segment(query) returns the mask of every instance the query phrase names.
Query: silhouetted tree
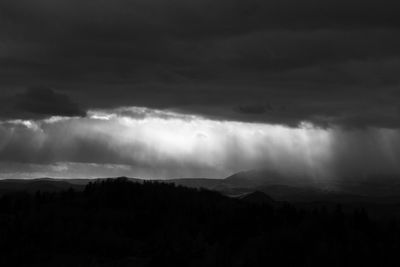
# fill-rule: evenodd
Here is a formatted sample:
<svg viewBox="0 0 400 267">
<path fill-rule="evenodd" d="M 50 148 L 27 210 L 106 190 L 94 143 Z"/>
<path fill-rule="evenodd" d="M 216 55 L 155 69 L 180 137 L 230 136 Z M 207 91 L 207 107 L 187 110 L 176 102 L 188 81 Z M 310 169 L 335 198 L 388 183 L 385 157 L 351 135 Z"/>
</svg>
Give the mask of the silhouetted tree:
<svg viewBox="0 0 400 267">
<path fill-rule="evenodd" d="M 34 194 L 20 193 L 11 193 L 0 198 L 0 266 L 200 266 L 372 266 L 397 266 L 400 247 L 400 234 L 397 220 L 385 222 L 372 221 L 364 209 L 357 209 L 347 214 L 340 206 L 332 210 L 323 207 L 308 211 L 286 203 L 279 203 L 273 206 L 266 204 L 254 204 L 226 197 L 218 193 L 201 189 L 193 189 L 156 182 L 134 183 L 124 179 L 91 181 L 82 192 L 71 190 L 57 193 L 39 192 Z"/>
</svg>

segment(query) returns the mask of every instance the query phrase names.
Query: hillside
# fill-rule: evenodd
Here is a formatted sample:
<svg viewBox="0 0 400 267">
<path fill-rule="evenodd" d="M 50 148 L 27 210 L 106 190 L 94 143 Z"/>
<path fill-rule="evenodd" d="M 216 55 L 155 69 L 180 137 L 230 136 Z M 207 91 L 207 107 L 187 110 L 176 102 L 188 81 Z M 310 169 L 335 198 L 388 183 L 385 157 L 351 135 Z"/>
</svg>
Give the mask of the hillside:
<svg viewBox="0 0 400 267">
<path fill-rule="evenodd" d="M 33 194 L 21 193 L 9 194 L 0 198 L 0 266 L 103 266 L 185 266 L 301 266 L 387 266 L 391 263 L 399 263 L 398 252 L 400 245 L 400 224 L 396 221 L 376 222 L 370 220 L 365 210 L 356 209 L 345 213 L 339 205 L 332 209 L 323 207 L 308 211 L 288 204 L 270 205 L 271 198 L 260 192 L 251 194 L 241 200 L 227 197 L 215 192 L 156 182 L 134 183 L 125 178 L 110 180 L 100 180 L 90 183 L 81 191 L 46 192 Z"/>
</svg>

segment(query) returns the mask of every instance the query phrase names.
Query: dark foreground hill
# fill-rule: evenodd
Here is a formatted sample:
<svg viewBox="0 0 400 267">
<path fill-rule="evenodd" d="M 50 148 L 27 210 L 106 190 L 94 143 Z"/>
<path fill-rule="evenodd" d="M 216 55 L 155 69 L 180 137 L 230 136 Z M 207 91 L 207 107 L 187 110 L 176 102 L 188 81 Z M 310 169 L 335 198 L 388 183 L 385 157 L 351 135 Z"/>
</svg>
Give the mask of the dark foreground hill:
<svg viewBox="0 0 400 267">
<path fill-rule="evenodd" d="M 268 199 L 260 200 L 261 194 L 251 195 L 256 192 L 266 195 L 279 202 L 289 202 L 299 208 L 310 210 L 324 206 L 330 207 L 334 207 L 338 204 L 342 204 L 345 211 L 351 211 L 357 208 L 362 208 L 366 209 L 371 217 L 380 219 L 383 218 L 387 219 L 393 217 L 400 218 L 400 187 L 394 178 L 386 184 L 354 183 L 348 183 L 344 187 L 348 190 L 324 190 L 315 186 L 311 186 L 306 177 L 299 177 L 283 176 L 270 171 L 261 170 L 257 171 L 241 172 L 224 179 L 215 179 L 199 178 L 162 180 L 162 182 L 176 184 L 174 185 L 199 189 L 201 188 L 219 192 L 224 195 L 234 198 L 239 198 L 249 195 L 252 199 L 248 202 L 268 202 Z M 91 182 L 105 180 L 101 178 L 97 179 L 64 179 L 43 178 L 39 179 L 23 180 L 20 179 L 0 180 L 0 196 L 14 192 L 34 193 L 38 191 L 45 192 L 60 192 L 65 191 L 71 188 L 77 191 L 83 191 L 86 185 Z M 135 178 L 125 178 L 130 181 L 138 183 L 142 183 L 146 180 Z M 371 190 L 372 187 L 377 189 L 375 191 Z M 292 184 L 293 179 L 297 181 Z"/>
<path fill-rule="evenodd" d="M 338 206 L 333 209 L 319 208 L 311 211 L 299 210 L 288 204 L 270 205 L 273 200 L 258 193 L 249 197 L 256 202 L 229 198 L 215 192 L 152 182 L 136 183 L 123 179 L 97 181 L 89 184 L 81 191 L 68 190 L 60 192 L 14 193 L 0 197 L 0 266 L 185 266 L 353 266 L 399 266 L 400 238 L 400 226 L 397 221 L 377 222 L 371 221 L 364 210 L 356 210 L 346 213 Z"/>
</svg>

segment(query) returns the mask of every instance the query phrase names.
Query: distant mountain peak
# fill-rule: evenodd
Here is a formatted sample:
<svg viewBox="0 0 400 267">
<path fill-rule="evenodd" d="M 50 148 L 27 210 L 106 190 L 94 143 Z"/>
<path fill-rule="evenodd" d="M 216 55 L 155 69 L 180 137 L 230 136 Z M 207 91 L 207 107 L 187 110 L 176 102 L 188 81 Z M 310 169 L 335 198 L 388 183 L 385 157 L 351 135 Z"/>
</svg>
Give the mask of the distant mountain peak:
<svg viewBox="0 0 400 267">
<path fill-rule="evenodd" d="M 260 170 L 255 170 L 239 172 L 228 177 L 225 180 L 226 183 L 233 184 L 236 186 L 239 186 L 247 188 L 251 187 L 252 188 L 259 186 L 266 185 L 276 184 L 285 185 L 290 185 L 304 180 L 306 179 L 301 179 L 295 176 L 289 175 L 285 175 L 273 170 L 265 169 Z"/>
</svg>

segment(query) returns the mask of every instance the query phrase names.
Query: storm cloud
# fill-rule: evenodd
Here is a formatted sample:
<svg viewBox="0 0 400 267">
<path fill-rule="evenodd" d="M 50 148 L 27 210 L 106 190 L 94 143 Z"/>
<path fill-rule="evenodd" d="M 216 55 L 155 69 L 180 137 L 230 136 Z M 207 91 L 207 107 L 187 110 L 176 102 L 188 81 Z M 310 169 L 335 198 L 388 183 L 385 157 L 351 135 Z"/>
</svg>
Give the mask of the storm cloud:
<svg viewBox="0 0 400 267">
<path fill-rule="evenodd" d="M 27 89 L 24 93 L 16 95 L 16 108 L 24 112 L 41 115 L 54 116 L 85 116 L 86 112 L 82 109 L 75 103 L 66 95 L 59 93 L 55 92 L 49 88 L 43 87 L 33 87 Z"/>
<path fill-rule="evenodd" d="M 214 118 L 288 125 L 294 127 L 305 120 L 324 127 L 335 125 L 358 128 L 371 127 L 398 128 L 400 119 L 399 104 L 400 36 L 400 20 L 396 13 L 398 1 L 316 1 L 312 0 L 298 1 L 291 0 L 277 1 L 180 1 L 140 1 L 69 1 L 63 0 L 49 1 L 8 0 L 0 2 L 1 18 L 0 51 L 1 101 L 37 83 L 69 95 L 88 108 L 117 108 L 123 106 L 143 106 L 162 109 L 167 108 Z M 247 112 L 242 107 L 260 107 L 266 103 L 276 107 L 262 112 Z M 12 117 L 10 113 L 2 112 L 4 116 Z"/>
<path fill-rule="evenodd" d="M 0 99 L 1 104 L 0 109 L 0 119 L 4 120 L 17 119 L 41 119 L 54 116 L 75 117 L 84 117 L 87 111 L 76 102 L 68 95 L 62 92 L 59 92 L 49 88 L 39 86 L 37 87 L 30 87 L 13 94 L 12 92 Z"/>
<path fill-rule="evenodd" d="M 267 167 L 282 172 L 302 173 L 331 183 L 339 177 L 361 177 L 378 174 L 398 175 L 400 110 L 400 18 L 397 13 L 399 1 L 313 0 L 246 1 L 150 0 L 81 1 L 75 0 L 2 0 L 0 4 L 0 165 L 3 177 L 127 175 L 154 178 L 187 177 L 223 177 L 237 171 Z"/>
</svg>

